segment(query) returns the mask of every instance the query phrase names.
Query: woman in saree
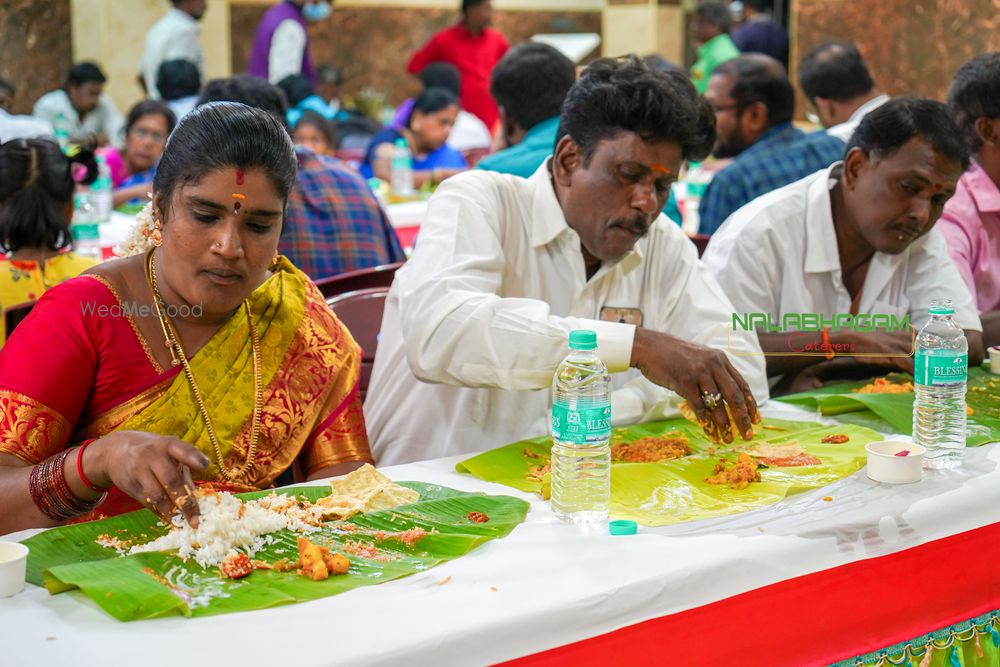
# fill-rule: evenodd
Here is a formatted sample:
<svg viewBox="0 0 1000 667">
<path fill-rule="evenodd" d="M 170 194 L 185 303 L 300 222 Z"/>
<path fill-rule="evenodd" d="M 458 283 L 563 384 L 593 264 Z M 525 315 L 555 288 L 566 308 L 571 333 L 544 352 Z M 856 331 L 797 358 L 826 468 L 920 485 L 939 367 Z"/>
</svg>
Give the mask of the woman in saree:
<svg viewBox="0 0 1000 667">
<path fill-rule="evenodd" d="M 0 533 L 96 517 L 146 507 L 165 518 L 179 511 L 196 526 L 198 509 L 193 486 L 244 492 L 268 487 L 288 468 L 297 464 L 310 479 L 343 474 L 371 460 L 358 391 L 360 349 L 307 277 L 276 253 L 287 196 L 295 181 L 296 163 L 291 140 L 278 121 L 265 112 L 235 103 L 212 103 L 190 112 L 171 136 L 157 171 L 152 204 L 141 214 L 126 257 L 109 262 L 48 291 L 0 352 L 0 529 Z"/>
</svg>

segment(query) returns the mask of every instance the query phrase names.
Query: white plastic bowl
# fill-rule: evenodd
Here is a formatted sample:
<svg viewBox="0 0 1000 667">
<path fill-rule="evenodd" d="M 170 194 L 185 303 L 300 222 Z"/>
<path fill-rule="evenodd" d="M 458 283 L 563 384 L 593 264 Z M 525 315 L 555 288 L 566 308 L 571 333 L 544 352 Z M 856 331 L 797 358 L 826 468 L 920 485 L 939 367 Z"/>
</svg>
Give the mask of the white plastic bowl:
<svg viewBox="0 0 1000 667">
<path fill-rule="evenodd" d="M 1000 346 L 993 346 L 988 348 L 989 366 L 989 371 L 994 374 L 1000 374 Z"/>
<path fill-rule="evenodd" d="M 879 441 L 867 444 L 865 448 L 867 453 L 867 476 L 874 481 L 892 484 L 906 484 L 920 481 L 922 477 L 922 466 L 926 449 L 919 444 L 896 441 Z M 910 452 L 905 456 L 895 456 L 904 449 Z"/>
<path fill-rule="evenodd" d="M 0 542 L 0 598 L 13 596 L 18 593 L 24 588 L 26 573 L 26 562 L 29 551 L 27 547 L 22 544 L 14 542 Z"/>
</svg>

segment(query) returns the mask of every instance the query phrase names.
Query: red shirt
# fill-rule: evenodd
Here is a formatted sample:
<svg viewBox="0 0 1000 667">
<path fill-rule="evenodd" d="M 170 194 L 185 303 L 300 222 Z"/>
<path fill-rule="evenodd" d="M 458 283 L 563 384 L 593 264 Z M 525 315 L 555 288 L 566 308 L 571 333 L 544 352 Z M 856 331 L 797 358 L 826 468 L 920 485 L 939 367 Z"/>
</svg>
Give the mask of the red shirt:
<svg viewBox="0 0 1000 667">
<path fill-rule="evenodd" d="M 407 67 L 410 73 L 417 74 L 432 62 L 447 62 L 457 67 L 461 74 L 460 101 L 463 109 L 477 116 L 493 131 L 499 119 L 497 107 L 489 91 L 491 71 L 509 48 L 508 42 L 500 32 L 487 27 L 478 35 L 472 35 L 462 23 L 439 32 L 421 49 L 414 54 Z"/>
</svg>

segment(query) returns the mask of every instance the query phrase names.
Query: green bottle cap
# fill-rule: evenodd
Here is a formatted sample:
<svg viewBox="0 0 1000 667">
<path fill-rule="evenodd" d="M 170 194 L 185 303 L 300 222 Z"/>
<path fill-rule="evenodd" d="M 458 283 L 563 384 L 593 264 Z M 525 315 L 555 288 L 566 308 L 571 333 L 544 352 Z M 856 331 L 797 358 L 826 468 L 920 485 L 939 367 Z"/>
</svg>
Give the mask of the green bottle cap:
<svg viewBox="0 0 1000 667">
<path fill-rule="evenodd" d="M 934 315 L 951 315 L 955 312 L 953 307 L 947 306 L 931 306 L 929 309 L 929 314 Z"/>
<path fill-rule="evenodd" d="M 570 332 L 569 339 L 569 348 L 575 350 L 594 350 L 597 346 L 597 336 L 596 332 L 589 330 L 575 330 Z"/>
<path fill-rule="evenodd" d="M 612 535 L 633 535 L 637 533 L 637 525 L 635 521 L 627 520 L 617 520 L 609 522 L 609 533 Z"/>
</svg>

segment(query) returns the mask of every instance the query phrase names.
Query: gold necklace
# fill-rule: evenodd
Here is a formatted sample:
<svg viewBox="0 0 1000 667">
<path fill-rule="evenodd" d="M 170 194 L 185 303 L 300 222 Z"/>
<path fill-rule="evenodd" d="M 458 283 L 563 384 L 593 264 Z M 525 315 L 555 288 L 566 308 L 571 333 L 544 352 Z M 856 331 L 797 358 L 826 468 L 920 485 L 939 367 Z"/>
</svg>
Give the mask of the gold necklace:
<svg viewBox="0 0 1000 667">
<path fill-rule="evenodd" d="M 224 467 L 220 445 L 200 391 L 197 385 L 176 329 L 164 308 L 165 304 L 158 288 L 153 250 L 147 257 L 146 266 L 147 276 L 154 295 L 155 305 L 165 340 L 166 345 L 170 350 L 174 365 L 182 365 L 198 406 L 216 457 L 221 475 L 228 481 L 232 482 L 244 476 L 252 467 L 256 457 L 260 428 L 262 408 L 262 392 L 260 366 L 260 348 L 257 330 L 253 320 L 248 300 L 244 300 L 243 304 L 247 317 L 251 343 L 255 400 L 251 425 L 251 438 L 246 461 L 239 469 L 231 470 Z"/>
</svg>

